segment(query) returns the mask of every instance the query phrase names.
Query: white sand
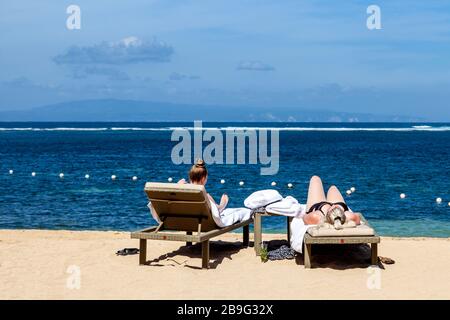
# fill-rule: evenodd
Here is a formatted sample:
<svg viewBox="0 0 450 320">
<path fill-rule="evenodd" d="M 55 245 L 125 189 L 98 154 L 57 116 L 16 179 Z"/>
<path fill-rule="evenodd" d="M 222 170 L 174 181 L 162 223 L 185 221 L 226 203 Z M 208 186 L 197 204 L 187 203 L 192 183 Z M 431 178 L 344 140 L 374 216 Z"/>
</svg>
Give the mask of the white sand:
<svg viewBox="0 0 450 320">
<path fill-rule="evenodd" d="M 125 247 L 138 247 L 138 241 L 130 239 L 129 233 L 117 232 L 87 232 L 32 230 L 0 230 L 0 299 L 337 299 L 450 299 L 450 239 L 416 238 L 382 238 L 378 255 L 392 258 L 397 262 L 393 265 L 385 265 L 385 270 L 368 268 L 366 248 L 338 246 L 313 249 L 313 262 L 317 266 L 312 269 L 304 269 L 302 256 L 297 259 L 263 263 L 255 255 L 252 247 L 244 249 L 240 246 L 241 234 L 228 234 L 219 238 L 223 241 L 211 243 L 212 268 L 208 270 L 199 269 L 201 263 L 199 246 L 179 248 L 184 243 L 155 241 L 148 241 L 148 260 L 160 259 L 145 266 L 138 266 L 138 256 L 116 256 L 114 252 Z M 264 235 L 264 239 L 282 239 L 284 235 Z M 79 289 L 77 289 L 76 270 L 80 271 Z"/>
</svg>

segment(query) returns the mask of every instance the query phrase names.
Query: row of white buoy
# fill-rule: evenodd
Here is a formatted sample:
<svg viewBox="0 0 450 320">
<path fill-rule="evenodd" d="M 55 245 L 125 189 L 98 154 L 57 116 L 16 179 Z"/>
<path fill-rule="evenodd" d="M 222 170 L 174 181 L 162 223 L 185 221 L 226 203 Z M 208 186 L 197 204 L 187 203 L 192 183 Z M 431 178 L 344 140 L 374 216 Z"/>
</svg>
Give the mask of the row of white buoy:
<svg viewBox="0 0 450 320">
<path fill-rule="evenodd" d="M 356 189 L 355 187 L 351 187 L 350 189 L 345 192 L 347 193 L 345 194 L 350 195 L 356 191 Z M 437 200 L 435 200 L 437 204 L 441 204 L 443 201 L 443 199 L 439 197 L 437 198 L 435 199 Z M 405 199 L 407 197 L 405 193 L 401 193 L 400 195 L 400 199 Z M 450 206 L 450 202 L 448 202 L 448 206 Z"/>
<path fill-rule="evenodd" d="M 277 184 L 274 180 L 272 183 L 271 181 L 271 186 L 273 187 L 277 186 Z M 293 188 L 293 184 L 292 183 L 288 183 L 287 186 L 289 188 Z M 239 184 L 241 186 L 243 186 L 245 184 L 244 181 L 240 181 Z M 225 182 L 225 180 L 223 179 L 221 179 L 221 184 L 224 184 Z"/>
<path fill-rule="evenodd" d="M 352 187 L 345 192 L 349 196 L 357 191 L 355 187 Z M 436 198 L 436 204 L 441 204 L 444 200 L 440 197 Z M 405 199 L 407 197 L 405 193 L 401 193 L 400 196 L 401 199 Z M 288 182 L 287 186 L 289 189 L 293 188 L 293 184 Z M 241 180 L 238 184 L 240 185 L 238 186 L 244 186 L 245 182 Z M 133 175 L 132 180 L 137 182 L 138 178 L 138 177 Z M 173 182 L 173 178 L 170 177 L 166 180 L 170 183 Z M 112 180 L 116 180 L 117 176 L 112 174 L 111 179 Z M 30 176 L 34 177 L 37 175 L 36 172 L 32 172 Z M 64 173 L 60 173 L 59 176 L 62 180 L 64 177 Z M 272 183 L 271 181 L 271 186 L 276 186 L 277 184 L 274 180 Z M 90 175 L 86 173 L 85 178 L 86 179 L 90 179 Z M 220 182 L 221 184 L 225 184 L 225 179 L 221 179 Z M 14 170 L 9 170 L 10 175 L 14 174 Z M 448 204 L 450 207 L 450 202 Z"/>
<path fill-rule="evenodd" d="M 437 199 L 436 197 L 436 202 L 437 204 L 441 204 L 443 201 L 443 199 L 439 197 Z M 450 202 L 448 202 L 448 206 L 450 206 Z"/>
<path fill-rule="evenodd" d="M 59 178 L 63 179 L 65 177 L 64 173 L 59 173 Z M 111 178 L 112 180 L 116 180 L 117 178 L 117 176 L 116 175 L 112 175 Z M 133 181 L 137 181 L 138 179 L 138 177 L 137 176 L 133 176 L 132 179 Z M 86 179 L 90 179 L 90 175 L 88 174 L 87 174 L 83 177 Z M 31 175 L 32 177 L 36 177 L 36 172 L 32 172 Z M 9 170 L 9 174 L 11 175 L 15 173 L 14 172 L 13 170 Z M 169 182 L 173 181 L 172 180 L 172 178 L 168 178 Z"/>
<path fill-rule="evenodd" d="M 435 200 L 437 204 L 442 204 L 443 200 L 441 197 L 437 197 Z M 405 199 L 407 197 L 405 193 L 401 193 L 400 196 L 401 199 Z M 450 202 L 448 202 L 448 206 L 450 206 Z"/>
<path fill-rule="evenodd" d="M 354 187 L 352 187 L 346 191 L 346 193 L 349 197 L 352 193 L 356 192 L 356 188 Z"/>
<path fill-rule="evenodd" d="M 243 186 L 245 184 L 243 180 L 239 181 L 239 186 Z M 111 180 L 116 180 L 117 178 L 117 176 L 116 175 L 112 175 L 111 178 Z M 173 182 L 173 178 L 171 177 L 170 177 L 166 180 L 170 183 L 171 182 Z M 133 176 L 132 179 L 133 181 L 137 181 L 138 179 L 138 177 L 137 176 Z M 288 188 L 292 188 L 293 186 L 293 184 L 292 183 L 288 183 L 287 186 Z M 64 173 L 60 173 L 59 176 L 62 180 L 64 177 Z M 271 186 L 276 186 L 277 184 L 274 180 L 272 183 L 271 181 Z M 85 178 L 86 179 L 90 179 L 90 175 L 86 173 Z M 221 179 L 220 182 L 221 184 L 225 184 L 225 179 Z M 14 172 L 13 170 L 9 170 L 9 174 L 11 175 L 15 173 Z M 31 174 L 34 178 L 36 176 L 36 172 L 32 172 Z"/>
</svg>

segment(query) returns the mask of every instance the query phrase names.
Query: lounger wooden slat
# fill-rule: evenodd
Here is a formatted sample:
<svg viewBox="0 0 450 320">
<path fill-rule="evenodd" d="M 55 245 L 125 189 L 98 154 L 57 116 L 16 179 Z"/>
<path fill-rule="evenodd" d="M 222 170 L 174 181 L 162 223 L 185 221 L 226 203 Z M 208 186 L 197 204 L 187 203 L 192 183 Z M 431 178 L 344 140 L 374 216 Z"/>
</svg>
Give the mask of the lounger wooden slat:
<svg viewBox="0 0 450 320">
<path fill-rule="evenodd" d="M 181 241 L 189 245 L 193 243 L 202 243 L 202 268 L 209 268 L 209 243 L 210 239 L 239 228 L 243 228 L 243 244 L 246 248 L 249 244 L 249 226 L 253 219 L 246 220 L 227 227 L 221 228 L 217 227 L 213 219 L 206 192 L 203 186 L 193 185 L 184 185 L 169 183 L 147 183 L 145 187 L 145 191 L 158 217 L 161 222 L 159 226 L 153 226 L 131 233 L 131 239 L 140 239 L 140 250 L 139 263 L 142 265 L 146 263 L 147 240 Z"/>
<path fill-rule="evenodd" d="M 243 227 L 247 227 L 253 220 L 248 220 L 224 228 L 213 230 L 207 232 L 203 232 L 199 235 L 188 235 L 181 232 L 172 233 L 168 232 L 160 232 L 162 231 L 154 232 L 157 228 L 156 226 L 131 233 L 131 238 L 134 239 L 160 240 L 176 241 L 180 241 L 201 242 L 216 237 L 220 235 L 234 230 Z"/>
</svg>

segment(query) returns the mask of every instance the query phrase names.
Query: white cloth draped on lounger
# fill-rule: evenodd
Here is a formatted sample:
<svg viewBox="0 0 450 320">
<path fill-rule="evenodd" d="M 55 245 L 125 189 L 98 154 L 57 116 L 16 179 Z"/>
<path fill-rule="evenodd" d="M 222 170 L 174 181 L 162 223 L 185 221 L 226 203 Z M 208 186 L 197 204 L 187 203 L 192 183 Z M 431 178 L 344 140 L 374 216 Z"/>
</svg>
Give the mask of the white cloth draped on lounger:
<svg viewBox="0 0 450 320">
<path fill-rule="evenodd" d="M 306 210 L 306 205 L 300 204 L 295 198 L 291 196 L 287 196 L 280 201 L 271 204 L 266 207 L 266 212 L 273 214 L 281 215 L 291 217 L 304 217 Z"/>
<path fill-rule="evenodd" d="M 303 249 L 303 245 L 304 237 L 307 231 L 310 227 L 317 226 L 315 225 L 305 225 L 303 219 L 304 218 L 293 218 L 290 224 L 290 234 L 291 232 L 290 242 L 291 248 L 300 253 L 302 253 Z"/>
<path fill-rule="evenodd" d="M 247 208 L 254 209 L 265 207 L 266 212 L 273 214 L 286 216 L 291 217 L 300 217 L 304 215 L 306 210 L 306 206 L 299 203 L 294 197 L 290 196 L 283 198 L 280 193 L 276 190 L 269 189 L 257 191 L 253 193 L 245 199 L 244 204 Z"/>
<path fill-rule="evenodd" d="M 251 210 L 246 208 L 229 208 L 225 209 L 220 213 L 214 202 L 210 201 L 211 206 L 211 210 L 213 219 L 217 226 L 221 228 L 229 226 L 234 224 L 238 222 L 244 221 L 250 219 L 251 215 Z M 149 202 L 148 207 L 150 210 L 152 216 L 158 223 L 162 223 L 152 206 L 151 202 Z"/>
<path fill-rule="evenodd" d="M 266 206 L 269 204 L 274 203 L 278 201 L 281 201 L 283 198 L 280 193 L 276 190 L 270 189 L 266 189 L 268 190 L 261 190 L 254 192 L 244 200 L 244 206 L 250 209 L 255 209 Z"/>
</svg>

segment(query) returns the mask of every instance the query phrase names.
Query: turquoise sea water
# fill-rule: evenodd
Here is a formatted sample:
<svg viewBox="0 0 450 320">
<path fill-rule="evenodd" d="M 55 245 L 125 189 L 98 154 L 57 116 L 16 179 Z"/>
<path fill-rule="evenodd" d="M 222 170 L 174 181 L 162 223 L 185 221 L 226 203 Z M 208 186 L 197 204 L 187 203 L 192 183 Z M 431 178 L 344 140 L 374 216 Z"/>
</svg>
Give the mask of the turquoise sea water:
<svg viewBox="0 0 450 320">
<path fill-rule="evenodd" d="M 276 188 L 284 195 L 291 195 L 305 203 L 309 178 L 315 174 L 321 176 L 327 186 L 335 183 L 343 192 L 354 185 L 356 192 L 345 198 L 354 211 L 361 211 L 381 235 L 450 237 L 450 124 L 405 124 L 379 123 L 373 124 L 275 123 L 207 123 L 202 126 L 224 129 L 228 127 L 280 128 L 280 165 L 278 175 L 262 177 L 259 165 L 209 165 L 210 174 L 207 189 L 217 200 L 223 192 L 229 193 L 231 206 L 242 206 L 244 198 L 258 189 Z M 154 223 L 149 214 L 143 188 L 145 181 L 167 181 L 168 176 L 176 180 L 187 176 L 188 165 L 174 165 L 171 160 L 171 150 L 176 143 L 170 139 L 173 127 L 192 127 L 193 123 L 0 123 L 0 228 L 92 229 L 97 230 L 134 230 Z M 285 220 L 281 218 L 264 219 L 264 231 L 269 232 L 284 232 Z M 399 193 L 406 193 L 406 199 L 400 199 Z M 437 196 L 443 199 L 441 204 L 436 203 Z M 270 187 L 272 181 L 278 182 L 276 187 Z M 287 188 L 287 183 L 293 183 L 293 189 Z M 117 175 L 117 180 L 111 180 L 111 175 Z M 226 179 L 226 184 L 220 184 L 220 179 Z M 241 180 L 246 183 L 242 186 L 238 184 Z M 58 177 L 62 171 L 64 179 Z M 84 179 L 87 173 L 91 179 Z M 137 175 L 137 182 L 131 179 Z"/>
</svg>

